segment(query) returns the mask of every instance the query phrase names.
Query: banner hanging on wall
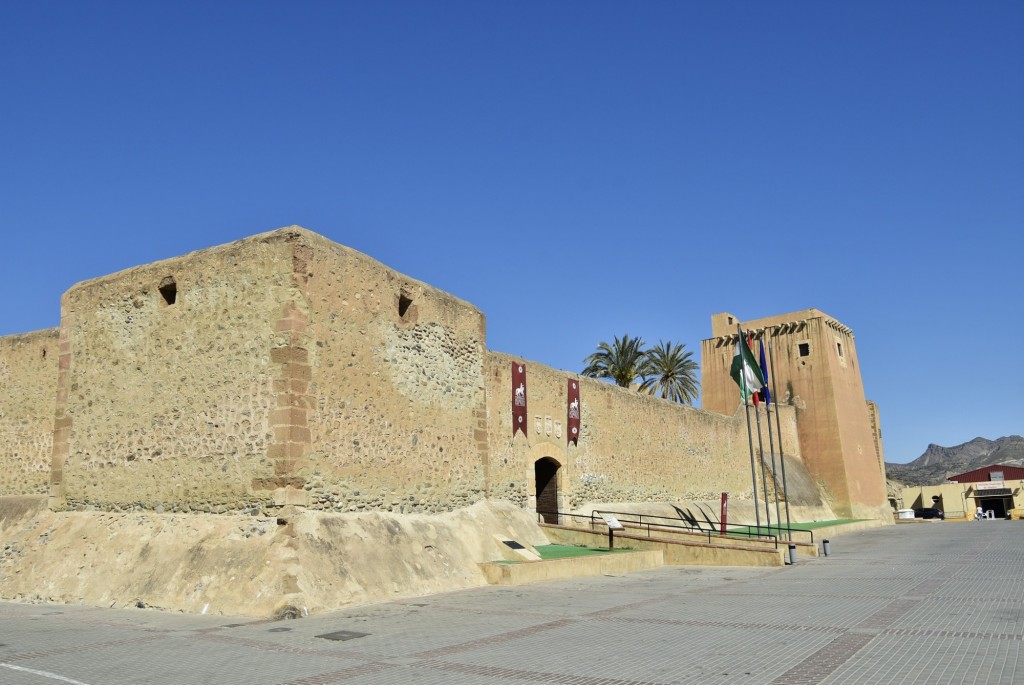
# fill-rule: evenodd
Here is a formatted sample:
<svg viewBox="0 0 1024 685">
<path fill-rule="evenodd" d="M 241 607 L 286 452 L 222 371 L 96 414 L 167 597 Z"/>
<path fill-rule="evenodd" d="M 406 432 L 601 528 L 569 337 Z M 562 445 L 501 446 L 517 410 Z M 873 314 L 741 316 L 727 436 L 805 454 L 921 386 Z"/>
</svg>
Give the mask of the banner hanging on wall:
<svg viewBox="0 0 1024 685">
<path fill-rule="evenodd" d="M 527 434 L 527 406 L 526 383 L 526 368 L 524 363 L 512 362 L 512 417 L 513 429 L 512 436 L 515 437 L 517 431 L 521 430 L 525 437 Z"/>
<path fill-rule="evenodd" d="M 571 443 L 577 446 L 579 437 L 581 417 L 579 391 L 578 380 L 570 378 L 568 381 L 567 404 L 567 444 Z"/>
</svg>

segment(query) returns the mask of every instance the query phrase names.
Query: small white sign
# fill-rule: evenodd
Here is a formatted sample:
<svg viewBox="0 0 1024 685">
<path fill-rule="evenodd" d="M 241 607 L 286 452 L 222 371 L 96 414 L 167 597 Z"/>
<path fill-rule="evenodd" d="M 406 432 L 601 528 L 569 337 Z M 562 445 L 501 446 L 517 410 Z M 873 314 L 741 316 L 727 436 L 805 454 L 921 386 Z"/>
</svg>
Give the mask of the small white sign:
<svg viewBox="0 0 1024 685">
<path fill-rule="evenodd" d="M 625 528 L 617 519 L 614 515 L 610 514 L 600 514 L 606 523 L 609 528 L 615 530 L 621 530 Z"/>
</svg>

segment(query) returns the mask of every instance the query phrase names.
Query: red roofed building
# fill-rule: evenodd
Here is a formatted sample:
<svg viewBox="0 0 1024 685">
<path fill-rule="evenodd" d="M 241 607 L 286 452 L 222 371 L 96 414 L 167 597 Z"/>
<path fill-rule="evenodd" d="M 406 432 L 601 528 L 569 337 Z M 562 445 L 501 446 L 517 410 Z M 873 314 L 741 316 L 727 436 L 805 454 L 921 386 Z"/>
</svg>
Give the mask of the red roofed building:
<svg viewBox="0 0 1024 685">
<path fill-rule="evenodd" d="M 1015 466 L 995 464 L 983 467 L 959 474 L 947 477 L 947 480 L 956 483 L 979 483 L 995 481 L 1024 480 L 1024 468 Z"/>
<path fill-rule="evenodd" d="M 975 508 L 981 508 L 982 512 L 992 511 L 995 517 L 1002 518 L 1016 506 L 1015 497 L 1021 493 L 1021 482 L 1024 478 L 1024 468 L 1016 466 L 993 464 L 946 478 L 953 483 L 970 485 L 963 492 L 965 504 L 973 503 Z"/>
<path fill-rule="evenodd" d="M 955 475 L 948 476 L 945 484 L 907 487 L 902 490 L 901 505 L 908 509 L 935 508 L 943 510 L 948 518 L 975 518 L 980 507 L 983 518 L 1024 518 L 1024 467 L 1001 464 L 993 464 Z"/>
</svg>

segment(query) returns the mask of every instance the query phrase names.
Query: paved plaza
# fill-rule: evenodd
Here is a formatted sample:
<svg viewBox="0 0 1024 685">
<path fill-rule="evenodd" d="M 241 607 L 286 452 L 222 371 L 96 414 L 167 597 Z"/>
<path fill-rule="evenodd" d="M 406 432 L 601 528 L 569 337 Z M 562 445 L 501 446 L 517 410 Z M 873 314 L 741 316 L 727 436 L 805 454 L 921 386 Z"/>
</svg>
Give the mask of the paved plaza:
<svg viewBox="0 0 1024 685">
<path fill-rule="evenodd" d="M 433 685 L 516 685 L 542 683 L 573 685 L 766 684 L 879 684 L 1024 683 L 1024 521 L 916 522 L 832 538 L 832 555 L 773 569 L 669 567 L 634 574 L 549 582 L 525 587 L 490 587 L 354 608 L 297 620 L 269 622 L 218 616 L 195 616 L 144 609 L 104 609 L 76 606 L 0 603 L 0 683 L 7 685 L 177 685 L 205 683 L 223 685 Z"/>
</svg>

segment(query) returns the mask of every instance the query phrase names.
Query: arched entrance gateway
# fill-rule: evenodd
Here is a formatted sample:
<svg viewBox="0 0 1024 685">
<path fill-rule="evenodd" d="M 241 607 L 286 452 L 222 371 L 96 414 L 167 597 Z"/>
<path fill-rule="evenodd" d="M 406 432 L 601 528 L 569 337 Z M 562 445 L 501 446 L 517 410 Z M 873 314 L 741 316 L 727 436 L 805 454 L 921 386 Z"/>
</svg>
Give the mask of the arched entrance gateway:
<svg viewBox="0 0 1024 685">
<path fill-rule="evenodd" d="M 558 473 L 560 465 L 554 458 L 544 457 L 535 462 L 536 506 L 536 510 L 545 523 L 558 523 Z"/>
</svg>

